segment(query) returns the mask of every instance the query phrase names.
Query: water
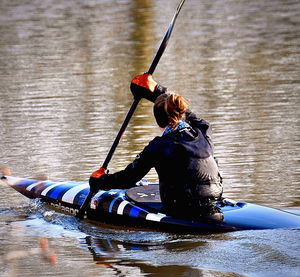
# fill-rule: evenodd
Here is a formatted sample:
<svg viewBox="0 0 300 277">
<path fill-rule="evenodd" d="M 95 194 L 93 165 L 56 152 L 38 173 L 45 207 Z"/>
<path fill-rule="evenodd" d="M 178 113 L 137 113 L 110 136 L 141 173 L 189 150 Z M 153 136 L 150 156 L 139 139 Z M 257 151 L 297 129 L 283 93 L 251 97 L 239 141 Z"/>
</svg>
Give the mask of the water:
<svg viewBox="0 0 300 277">
<path fill-rule="evenodd" d="M 43 173 L 51 180 L 87 180 L 91 172 L 102 164 L 132 102 L 129 84 L 134 76 L 147 70 L 176 9 L 177 1 L 33 1 L 1 0 L 0 5 L 0 165 L 9 167 L 15 176 L 30 177 Z M 153 75 L 157 81 L 190 99 L 192 110 L 213 124 L 216 154 L 224 176 L 225 196 L 232 198 L 300 213 L 300 182 L 299 157 L 300 135 L 299 113 L 300 61 L 299 2 L 290 0 L 244 1 L 205 1 L 187 0 L 179 16 L 167 49 Z M 56 213 L 35 202 L 31 202 L 1 183 L 0 210 L 0 266 L 3 276 L 146 276 L 279 276 L 300 276 L 299 230 L 246 231 L 222 234 L 180 235 L 139 230 L 116 229 L 111 226 L 96 226 Z M 153 119 L 151 103 L 143 100 L 139 105 L 108 168 L 113 172 L 123 168 L 139 153 L 152 137 L 161 134 Z M 57 263 L 54 267 L 38 253 L 16 259 L 5 256 L 12 251 L 38 249 L 40 237 L 47 237 L 50 247 L 57 253 Z M 156 173 L 152 170 L 146 178 L 156 181 Z"/>
</svg>

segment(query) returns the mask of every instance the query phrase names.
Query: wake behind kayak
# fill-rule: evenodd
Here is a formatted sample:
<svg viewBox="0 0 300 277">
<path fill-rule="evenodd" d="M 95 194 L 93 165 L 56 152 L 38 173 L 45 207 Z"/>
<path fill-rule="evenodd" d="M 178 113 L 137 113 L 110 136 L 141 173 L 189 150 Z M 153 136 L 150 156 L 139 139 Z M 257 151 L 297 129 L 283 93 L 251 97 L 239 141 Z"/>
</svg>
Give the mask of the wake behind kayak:
<svg viewBox="0 0 300 277">
<path fill-rule="evenodd" d="M 224 221 L 221 223 L 214 223 L 202 221 L 196 221 L 186 220 L 166 215 L 163 211 L 159 195 L 159 188 L 157 184 L 150 184 L 146 186 L 135 187 L 128 190 L 115 189 L 107 191 L 100 191 L 93 196 L 90 204 L 87 210 L 86 218 L 90 220 L 105 223 L 130 227 L 147 228 L 159 230 L 166 230 L 174 232 L 191 232 L 224 231 L 265 229 L 292 228 L 300 228 L 300 216 L 279 210 L 245 202 L 236 202 L 225 198 L 218 204 L 224 215 Z M 77 214 L 79 209 L 89 192 L 89 184 L 86 182 L 69 181 L 63 182 L 41 181 L 33 179 L 29 179 L 7 176 L 2 180 L 28 198 L 40 199 L 58 211 L 73 215 Z"/>
</svg>

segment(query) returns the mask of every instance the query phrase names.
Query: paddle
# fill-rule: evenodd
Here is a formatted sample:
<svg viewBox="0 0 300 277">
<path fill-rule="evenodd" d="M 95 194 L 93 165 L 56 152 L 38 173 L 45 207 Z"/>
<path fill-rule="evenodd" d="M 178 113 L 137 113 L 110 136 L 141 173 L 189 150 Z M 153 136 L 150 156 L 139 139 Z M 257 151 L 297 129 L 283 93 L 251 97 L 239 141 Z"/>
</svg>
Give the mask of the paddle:
<svg viewBox="0 0 300 277">
<path fill-rule="evenodd" d="M 130 108 L 120 129 L 116 137 L 106 158 L 103 164 L 99 170 L 98 169 L 99 176 L 104 173 L 107 168 L 108 164 L 110 161 L 116 148 L 117 147 L 122 136 L 135 110 L 141 98 L 134 98 Z M 152 75 L 161 57 L 164 52 L 167 45 L 170 37 L 177 17 L 185 0 L 181 0 L 178 6 L 170 24 L 165 35 L 161 44 L 151 64 L 147 72 Z M 94 193 L 93 191 L 90 191 L 82 205 L 79 210 L 76 216 L 79 218 L 83 218 L 85 212 L 87 208 Z"/>
</svg>

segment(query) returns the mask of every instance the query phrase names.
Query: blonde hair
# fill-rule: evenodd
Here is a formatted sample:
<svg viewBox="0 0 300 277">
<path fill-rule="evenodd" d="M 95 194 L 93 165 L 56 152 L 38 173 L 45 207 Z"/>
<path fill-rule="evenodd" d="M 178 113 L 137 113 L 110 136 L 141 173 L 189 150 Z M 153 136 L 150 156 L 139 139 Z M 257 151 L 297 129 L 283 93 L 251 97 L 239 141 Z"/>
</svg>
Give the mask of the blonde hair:
<svg viewBox="0 0 300 277">
<path fill-rule="evenodd" d="M 184 116 L 189 104 L 187 100 L 183 97 L 175 93 L 164 93 L 157 97 L 157 98 L 154 105 L 154 115 L 158 125 L 163 128 L 167 127 L 165 126 L 169 126 L 173 129 L 176 129 L 178 125 L 178 122 L 184 118 Z"/>
</svg>

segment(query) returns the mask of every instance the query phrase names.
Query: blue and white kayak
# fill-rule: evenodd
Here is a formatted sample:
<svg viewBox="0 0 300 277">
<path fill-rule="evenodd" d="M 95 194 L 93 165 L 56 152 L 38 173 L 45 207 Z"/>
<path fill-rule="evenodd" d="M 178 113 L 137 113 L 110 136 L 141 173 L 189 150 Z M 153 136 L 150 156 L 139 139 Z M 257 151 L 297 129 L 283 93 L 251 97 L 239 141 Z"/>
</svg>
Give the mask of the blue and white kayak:
<svg viewBox="0 0 300 277">
<path fill-rule="evenodd" d="M 110 224 L 132 227 L 143 227 L 159 230 L 181 231 L 188 232 L 225 231 L 261 229 L 273 229 L 282 228 L 287 229 L 296 228 L 300 228 L 300 216 L 298 215 L 279 210 L 245 202 L 236 202 L 225 198 L 219 205 L 224 215 L 224 221 L 221 223 L 209 223 L 206 221 L 193 221 L 181 219 L 166 215 L 163 211 L 161 206 L 157 184 L 150 184 L 147 186 L 140 186 L 127 190 L 114 189 L 107 191 L 100 191 L 94 195 L 87 210 L 85 217 L 89 220 Z M 6 176 L 1 179 L 26 197 L 38 199 L 48 204 L 53 208 L 58 211 L 76 216 L 89 191 L 89 186 L 88 182 L 80 182 L 70 181 L 62 182 L 44 181 Z"/>
</svg>

